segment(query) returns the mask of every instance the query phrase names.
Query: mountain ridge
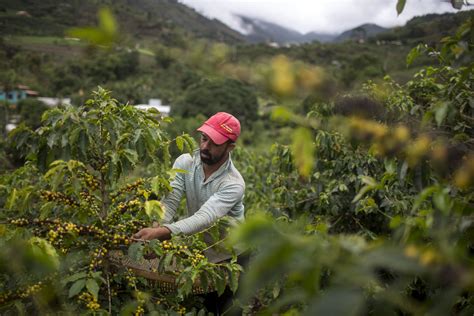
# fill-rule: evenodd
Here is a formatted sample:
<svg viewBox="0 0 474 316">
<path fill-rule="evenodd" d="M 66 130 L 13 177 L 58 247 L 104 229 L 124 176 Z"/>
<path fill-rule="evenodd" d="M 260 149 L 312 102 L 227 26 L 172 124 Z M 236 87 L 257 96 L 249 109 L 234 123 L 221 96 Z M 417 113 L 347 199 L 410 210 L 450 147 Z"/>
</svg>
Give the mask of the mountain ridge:
<svg viewBox="0 0 474 316">
<path fill-rule="evenodd" d="M 365 40 L 369 37 L 388 30 L 390 29 L 374 24 L 366 23 L 338 34 L 325 33 L 313 31 L 305 33 L 302 33 L 280 25 L 273 22 L 266 21 L 262 19 L 249 17 L 242 15 L 236 15 L 236 17 L 240 19 L 242 28 L 251 31 L 244 36 L 252 43 L 259 43 L 264 42 L 271 43 L 275 43 L 279 45 L 286 45 L 306 43 L 314 41 L 318 41 L 323 43 L 328 42 L 339 42 L 347 40 Z"/>
</svg>

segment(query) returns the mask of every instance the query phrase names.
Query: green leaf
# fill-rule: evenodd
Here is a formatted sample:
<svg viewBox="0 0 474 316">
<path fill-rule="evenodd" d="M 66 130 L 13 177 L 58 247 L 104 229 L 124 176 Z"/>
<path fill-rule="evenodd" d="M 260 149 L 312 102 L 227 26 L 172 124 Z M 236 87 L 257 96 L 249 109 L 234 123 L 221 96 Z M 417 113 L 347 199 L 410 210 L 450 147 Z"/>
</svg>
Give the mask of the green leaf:
<svg viewBox="0 0 474 316">
<path fill-rule="evenodd" d="M 138 156 L 137 152 L 131 149 L 124 149 L 123 152 L 123 154 L 130 163 L 130 164 L 134 165 L 136 164 L 138 160 Z"/>
<path fill-rule="evenodd" d="M 229 283 L 231 291 L 234 293 L 236 292 L 239 284 L 238 283 L 240 272 L 238 271 L 233 271 L 229 266 L 228 268 L 228 272 L 230 284 Z"/>
<path fill-rule="evenodd" d="M 182 153 L 184 146 L 184 140 L 181 136 L 177 136 L 176 139 L 176 144 L 180 152 L 181 151 Z"/>
<path fill-rule="evenodd" d="M 414 61 L 414 60 L 420 56 L 422 49 L 424 49 L 425 48 L 423 44 L 419 44 L 419 45 L 413 48 L 409 53 L 406 58 L 406 62 L 407 66 L 410 66 Z"/>
<path fill-rule="evenodd" d="M 45 239 L 37 237 L 33 237 L 29 239 L 29 245 L 28 249 L 32 258 L 46 267 L 52 270 L 57 270 L 60 264 L 59 260 L 59 256 L 57 253 L 55 248 Z"/>
<path fill-rule="evenodd" d="M 435 206 L 441 211 L 445 214 L 448 214 L 451 208 L 450 198 L 449 197 L 447 193 L 443 191 L 439 191 L 433 195 L 433 201 Z"/>
<path fill-rule="evenodd" d="M 173 254 L 172 253 L 168 253 L 165 257 L 163 261 L 163 263 L 165 270 L 170 267 L 171 267 L 171 262 L 173 258 Z"/>
<path fill-rule="evenodd" d="M 86 287 L 89 292 L 90 293 L 91 293 L 96 300 L 98 299 L 99 285 L 95 279 L 87 279 L 86 283 Z"/>
<path fill-rule="evenodd" d="M 312 139 L 312 135 L 310 130 L 304 127 L 300 127 L 295 130 L 293 135 L 293 139 L 291 148 L 293 157 L 296 165 L 300 174 L 305 177 L 309 176 L 313 168 L 314 160 L 315 145 Z"/>
<path fill-rule="evenodd" d="M 73 284 L 70 288 L 69 291 L 69 298 L 73 297 L 81 292 L 84 287 L 86 283 L 86 280 L 84 279 L 80 279 L 74 283 Z"/>
<path fill-rule="evenodd" d="M 219 296 L 223 294 L 225 290 L 226 286 L 226 279 L 222 277 L 218 278 L 215 278 L 215 283 L 217 291 L 217 292 Z"/>
<path fill-rule="evenodd" d="M 144 247 L 142 243 L 137 242 L 131 244 L 128 249 L 128 257 L 129 257 L 133 260 L 137 261 L 143 257 L 143 249 Z"/>
<path fill-rule="evenodd" d="M 390 221 L 389 227 L 392 229 L 394 229 L 398 227 L 402 224 L 402 217 L 399 215 L 395 215 Z"/>
<path fill-rule="evenodd" d="M 437 104 L 435 111 L 435 119 L 438 126 L 439 127 L 444 121 L 446 117 L 448 112 L 449 106 L 448 102 L 439 102 L 441 103 Z"/>
<path fill-rule="evenodd" d="M 17 199 L 17 190 L 18 189 L 14 188 L 8 197 L 8 199 L 5 206 L 7 208 L 5 209 L 11 210 L 14 206 Z"/>
<path fill-rule="evenodd" d="M 116 21 L 109 8 L 101 8 L 99 12 L 99 23 L 100 29 L 104 31 L 106 33 L 112 36 L 117 32 L 117 25 Z"/>
<path fill-rule="evenodd" d="M 272 111 L 271 116 L 272 120 L 284 122 L 288 121 L 293 117 L 293 113 L 288 109 L 286 107 L 280 106 L 276 106 Z"/>
<path fill-rule="evenodd" d="M 406 2 L 406 0 L 398 0 L 397 4 L 396 5 L 397 14 L 399 15 L 403 12 Z"/>
<path fill-rule="evenodd" d="M 188 152 L 192 152 L 196 146 L 196 143 L 194 139 L 187 134 L 183 134 L 182 136 L 185 140 L 185 144 L 187 148 Z"/>
<path fill-rule="evenodd" d="M 435 186 L 432 186 L 425 188 L 416 198 L 411 211 L 413 213 L 418 209 L 425 200 L 436 192 L 440 191 L 439 190 L 439 187 Z"/>
<path fill-rule="evenodd" d="M 73 28 L 69 30 L 68 30 L 67 34 L 72 37 L 78 38 L 97 45 L 103 45 L 110 44 L 110 39 L 108 35 L 101 30 L 97 28 L 91 27 L 86 27 L 84 28 Z"/>
<path fill-rule="evenodd" d="M 373 178 L 368 176 L 360 176 L 361 181 L 365 184 L 371 186 L 376 186 L 378 185 L 377 181 Z"/>
<path fill-rule="evenodd" d="M 451 0 L 452 7 L 459 10 L 462 9 L 463 4 L 464 6 L 464 1 L 462 0 Z"/>
<path fill-rule="evenodd" d="M 150 201 L 146 201 L 144 205 L 145 211 L 148 217 L 152 220 L 160 220 L 164 218 L 165 213 L 160 201 L 154 200 L 148 200 Z"/>
<path fill-rule="evenodd" d="M 86 278 L 87 277 L 87 273 L 85 272 L 79 272 L 70 276 L 65 279 L 64 280 L 65 283 L 76 281 L 80 279 Z"/>
<path fill-rule="evenodd" d="M 353 198 L 352 203 L 354 203 L 358 201 L 368 192 L 374 189 L 374 187 L 369 185 L 367 185 L 361 188 L 361 189 L 355 197 Z"/>
</svg>

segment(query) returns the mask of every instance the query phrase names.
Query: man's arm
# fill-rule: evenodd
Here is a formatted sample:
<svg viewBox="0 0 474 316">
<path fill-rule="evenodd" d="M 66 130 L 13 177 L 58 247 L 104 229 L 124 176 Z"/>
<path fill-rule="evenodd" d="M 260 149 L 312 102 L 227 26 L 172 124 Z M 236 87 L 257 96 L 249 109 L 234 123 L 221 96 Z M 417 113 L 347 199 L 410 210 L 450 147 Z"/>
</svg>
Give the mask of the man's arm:
<svg viewBox="0 0 474 316">
<path fill-rule="evenodd" d="M 226 185 L 207 200 L 196 213 L 189 217 L 181 220 L 172 224 L 163 225 L 170 229 L 173 234 L 180 233 L 190 235 L 201 231 L 211 226 L 220 218 L 226 215 L 237 203 L 241 201 L 244 193 L 244 187 L 242 184 L 235 183 Z"/>
</svg>

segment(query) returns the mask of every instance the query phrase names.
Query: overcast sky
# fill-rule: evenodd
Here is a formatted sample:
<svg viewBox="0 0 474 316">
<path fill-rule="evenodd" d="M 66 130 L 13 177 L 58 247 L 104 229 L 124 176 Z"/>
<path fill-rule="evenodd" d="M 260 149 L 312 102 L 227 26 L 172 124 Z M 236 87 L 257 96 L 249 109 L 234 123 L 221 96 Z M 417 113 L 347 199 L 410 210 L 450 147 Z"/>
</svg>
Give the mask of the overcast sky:
<svg viewBox="0 0 474 316">
<path fill-rule="evenodd" d="M 391 27 L 404 24 L 408 20 L 415 16 L 430 13 L 457 12 L 449 3 L 439 0 L 408 0 L 405 9 L 401 15 L 397 17 L 396 8 L 396 0 L 177 0 L 187 5 L 194 8 L 199 12 L 211 18 L 217 18 L 237 30 L 243 31 L 233 14 L 239 14 L 251 17 L 255 17 L 293 29 L 303 33 L 313 31 L 327 33 L 338 33 L 358 26 L 365 23 L 373 23 L 386 27 Z M 471 6 L 465 9 L 472 9 Z"/>
</svg>

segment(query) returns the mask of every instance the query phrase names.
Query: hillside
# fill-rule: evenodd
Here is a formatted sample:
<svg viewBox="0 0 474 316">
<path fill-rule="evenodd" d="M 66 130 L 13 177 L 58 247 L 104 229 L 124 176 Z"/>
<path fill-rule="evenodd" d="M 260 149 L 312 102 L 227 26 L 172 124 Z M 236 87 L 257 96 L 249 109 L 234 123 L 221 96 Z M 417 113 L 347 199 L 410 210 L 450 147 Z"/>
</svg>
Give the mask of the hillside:
<svg viewBox="0 0 474 316">
<path fill-rule="evenodd" d="M 265 43 L 249 44 L 243 35 L 231 30 L 220 22 L 203 17 L 193 10 L 170 0 L 117 0 L 111 6 L 126 44 L 115 46 L 114 51 L 88 50 L 83 42 L 64 38 L 64 30 L 77 26 L 97 25 L 97 10 L 105 1 L 71 1 L 62 2 L 47 0 L 41 2 L 4 0 L 0 6 L 0 81 L 25 84 L 45 96 L 71 96 L 77 100 L 83 100 L 84 91 L 89 91 L 99 85 L 114 91 L 117 98 L 132 102 L 147 102 L 149 98 L 160 98 L 170 103 L 181 98 L 188 88 L 206 78 L 221 77 L 238 79 L 255 86 L 259 97 L 266 98 L 265 87 L 258 81 L 271 76 L 266 68 L 276 56 L 283 55 L 295 62 L 323 68 L 334 89 L 349 91 L 355 89 L 368 80 L 379 80 L 388 74 L 398 82 L 405 82 L 422 66 L 434 62 L 427 57 L 418 59 L 411 67 L 406 68 L 406 55 L 417 41 L 431 42 L 435 36 L 440 37 L 447 32 L 452 32 L 468 17 L 469 12 L 415 18 L 405 26 L 377 34 L 366 41 L 347 41 L 332 43 L 322 43 L 328 39 L 316 38 L 322 34 L 301 34 L 274 24 L 248 20 L 260 27 L 253 30 L 265 31 L 268 37 Z M 266 44 L 277 39 L 295 42 L 291 36 L 303 38 L 311 36 L 318 41 L 285 47 L 273 47 Z M 428 29 L 440 30 L 445 30 L 432 35 Z M 224 39 L 229 45 L 212 43 Z M 371 25 L 364 26 L 380 31 L 379 27 Z M 365 37 L 374 33 L 367 29 Z M 256 69 L 262 72 L 255 76 Z"/>
<path fill-rule="evenodd" d="M 388 31 L 389 29 L 381 27 L 375 24 L 364 24 L 349 30 L 342 33 L 333 40 L 337 42 L 342 42 L 348 40 L 354 40 L 358 41 L 362 40 L 366 40 L 370 37 L 374 36 L 380 33 Z"/>
<path fill-rule="evenodd" d="M 413 43 L 422 42 L 432 44 L 438 43 L 443 37 L 453 34 L 460 25 L 468 19 L 473 17 L 473 10 L 469 11 L 462 11 L 455 14 L 448 13 L 444 14 L 431 14 L 414 18 L 409 21 L 402 27 L 398 27 L 383 33 L 377 34 L 374 38 L 375 40 L 386 41 L 400 41 L 404 43 Z"/>
<path fill-rule="evenodd" d="M 169 45 L 178 44 L 185 36 L 189 36 L 227 42 L 242 42 L 244 39 L 242 35 L 216 20 L 211 20 L 199 14 L 193 9 L 179 3 L 175 0 L 122 0 L 112 1 L 100 0 L 96 1 L 92 0 L 78 1 L 72 0 L 60 1 L 56 0 L 30 1 L 5 0 L 0 3 L 0 35 L 25 35 L 48 36 L 62 36 L 69 27 L 93 25 L 97 23 L 97 13 L 99 8 L 106 5 L 110 7 L 120 24 L 121 31 L 131 37 L 136 38 L 151 38 L 158 39 Z"/>
</svg>

